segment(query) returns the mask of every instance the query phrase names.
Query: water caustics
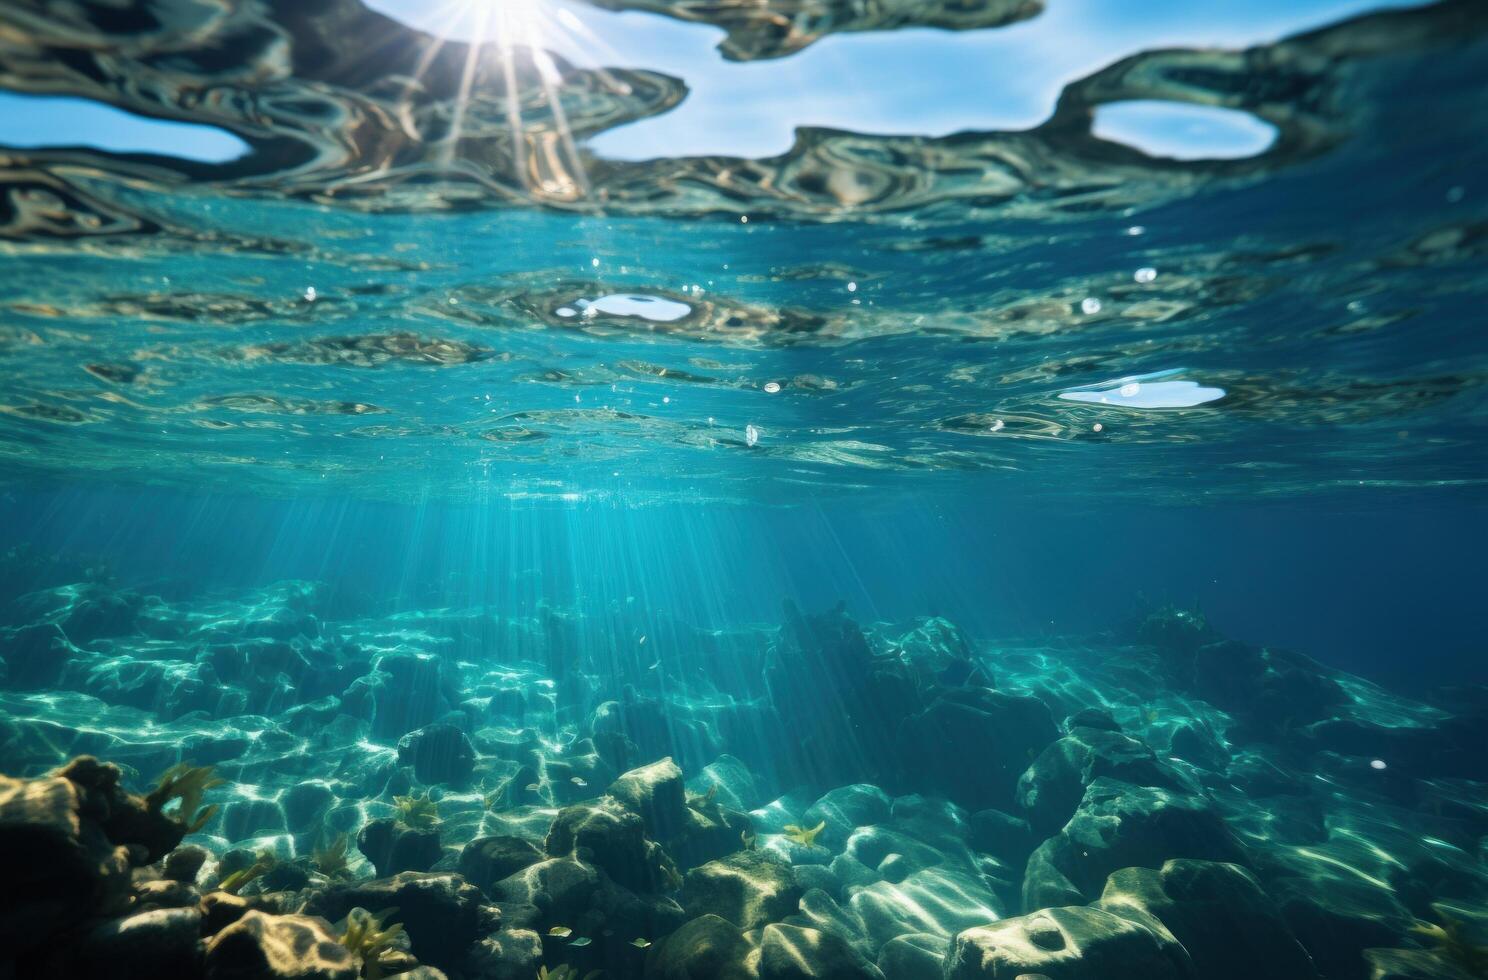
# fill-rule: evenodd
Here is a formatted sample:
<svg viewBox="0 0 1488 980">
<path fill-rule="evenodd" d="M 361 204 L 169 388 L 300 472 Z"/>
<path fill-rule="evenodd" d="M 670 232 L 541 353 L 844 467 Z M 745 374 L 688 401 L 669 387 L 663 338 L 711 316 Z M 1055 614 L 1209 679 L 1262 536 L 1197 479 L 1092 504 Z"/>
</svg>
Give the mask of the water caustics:
<svg viewBox="0 0 1488 980">
<path fill-rule="evenodd" d="M 494 487 L 501 492 L 673 492 L 724 497 L 928 486 L 981 473 L 1058 492 L 1086 467 L 1122 462 L 1110 489 L 1185 495 L 1192 483 L 1167 479 L 1204 464 L 1207 494 L 1294 493 L 1356 485 L 1478 485 L 1488 356 L 1462 325 L 1482 308 L 1488 165 L 1488 19 L 1479 3 L 1453 1 L 1365 15 L 1249 49 L 1152 48 L 1068 83 L 1048 119 L 1034 128 L 928 137 L 802 128 L 788 152 L 768 158 L 698 156 L 604 159 L 585 140 L 673 110 L 688 96 L 686 80 L 634 66 L 582 67 L 508 37 L 473 44 L 426 35 L 350 0 L 308 6 L 254 2 L 143 4 L 123 18 L 110 3 L 13 4 L 0 11 L 0 87 L 28 95 L 89 100 L 137 117 L 214 128 L 247 150 L 217 159 L 37 143 L 0 149 L 0 363 L 0 458 L 11 473 L 41 477 L 58 467 L 163 482 L 214 480 L 290 491 L 338 484 L 389 497 Z M 1041 15 L 1038 3 L 731 5 L 608 1 L 596 4 L 721 27 L 725 58 L 775 63 L 823 38 L 900 28 L 1009 29 Z M 1179 152 L 1161 123 L 1148 153 L 1120 114 L 1135 106 L 1226 113 L 1243 121 L 1208 152 Z"/>
</svg>

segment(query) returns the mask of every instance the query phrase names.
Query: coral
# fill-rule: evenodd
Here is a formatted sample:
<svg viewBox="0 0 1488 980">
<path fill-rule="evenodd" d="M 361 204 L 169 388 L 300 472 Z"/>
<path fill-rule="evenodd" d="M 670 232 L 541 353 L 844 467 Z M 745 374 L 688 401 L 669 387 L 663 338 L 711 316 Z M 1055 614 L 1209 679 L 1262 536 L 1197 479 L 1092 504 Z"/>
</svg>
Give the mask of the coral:
<svg viewBox="0 0 1488 980">
<path fill-rule="evenodd" d="M 412 829 L 431 829 L 440 822 L 437 802 L 431 799 L 427 791 L 419 795 L 394 796 L 394 804 L 397 810 L 397 821 Z"/>
<path fill-rule="evenodd" d="M 203 828 L 219 808 L 214 804 L 202 809 L 201 805 L 206 791 L 224 784 L 223 780 L 214 778 L 212 766 L 193 767 L 183 761 L 163 772 L 156 787 L 145 796 L 146 805 L 152 812 L 161 813 L 172 800 L 179 800 L 179 807 L 175 812 L 175 819 L 185 827 L 187 833 L 194 833 Z"/>
<path fill-rule="evenodd" d="M 348 875 L 349 867 L 347 856 L 349 839 L 347 834 L 343 832 L 334 835 L 330 840 L 319 845 L 312 851 L 311 859 L 317 870 L 329 878 L 333 878 Z"/>
<path fill-rule="evenodd" d="M 367 980 L 381 980 L 386 974 L 382 965 L 383 954 L 394 949 L 394 942 L 404 932 L 403 925 L 396 923 L 387 926 L 387 920 L 398 912 L 397 908 L 388 908 L 376 914 L 359 907 L 349 910 L 338 940 L 362 963 L 361 976 Z"/>
</svg>

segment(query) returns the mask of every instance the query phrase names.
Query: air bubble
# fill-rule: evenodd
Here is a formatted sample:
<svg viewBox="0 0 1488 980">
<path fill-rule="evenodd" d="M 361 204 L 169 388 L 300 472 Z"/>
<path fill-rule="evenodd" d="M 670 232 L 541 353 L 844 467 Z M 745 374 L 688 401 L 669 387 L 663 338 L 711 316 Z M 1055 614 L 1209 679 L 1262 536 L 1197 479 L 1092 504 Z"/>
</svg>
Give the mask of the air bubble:
<svg viewBox="0 0 1488 980">
<path fill-rule="evenodd" d="M 745 438 L 747 446 L 752 448 L 758 443 L 760 432 L 758 428 L 752 424 L 747 424 L 745 431 Z"/>
<path fill-rule="evenodd" d="M 764 392 L 772 394 L 777 393 L 781 390 L 781 385 L 777 382 L 772 381 L 765 384 L 763 388 Z"/>
<path fill-rule="evenodd" d="M 1157 270 L 1152 267 L 1143 267 L 1136 270 L 1133 277 L 1137 283 L 1151 283 L 1157 278 Z"/>
<path fill-rule="evenodd" d="M 1102 304 L 1099 299 L 1092 297 L 1087 297 L 1081 301 L 1080 306 L 1082 313 L 1089 315 L 1093 315 L 1099 313 L 1102 308 Z"/>
</svg>

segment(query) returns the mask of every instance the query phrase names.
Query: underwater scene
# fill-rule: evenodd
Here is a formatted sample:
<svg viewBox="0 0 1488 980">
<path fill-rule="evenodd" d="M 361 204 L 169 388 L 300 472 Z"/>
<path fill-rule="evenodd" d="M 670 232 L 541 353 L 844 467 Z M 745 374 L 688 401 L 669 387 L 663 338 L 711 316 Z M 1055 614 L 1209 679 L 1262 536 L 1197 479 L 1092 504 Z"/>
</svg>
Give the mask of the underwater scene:
<svg viewBox="0 0 1488 980">
<path fill-rule="evenodd" d="M 0 980 L 1485 980 L 1488 970 L 1488 2 L 1474 0 L 401 0 L 0 0 Z"/>
</svg>

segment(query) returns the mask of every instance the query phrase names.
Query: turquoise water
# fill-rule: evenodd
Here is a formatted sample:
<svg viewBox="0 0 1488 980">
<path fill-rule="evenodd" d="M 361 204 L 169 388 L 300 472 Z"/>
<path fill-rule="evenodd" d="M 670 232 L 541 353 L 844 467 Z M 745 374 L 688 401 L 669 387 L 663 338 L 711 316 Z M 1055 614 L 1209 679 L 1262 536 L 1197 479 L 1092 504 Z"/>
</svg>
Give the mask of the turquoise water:
<svg viewBox="0 0 1488 980">
<path fill-rule="evenodd" d="M 1488 704 L 1482 634 L 1488 278 L 1488 13 L 1469 1 L 1384 10 L 1347 2 L 1133 11 L 1128 4 L 513 2 L 460 6 L 187 2 L 163 5 L 0 3 L 0 864 L 7 864 L 0 977 L 347 978 L 715 977 L 1420 980 L 1483 976 L 1488 937 Z"/>
</svg>

